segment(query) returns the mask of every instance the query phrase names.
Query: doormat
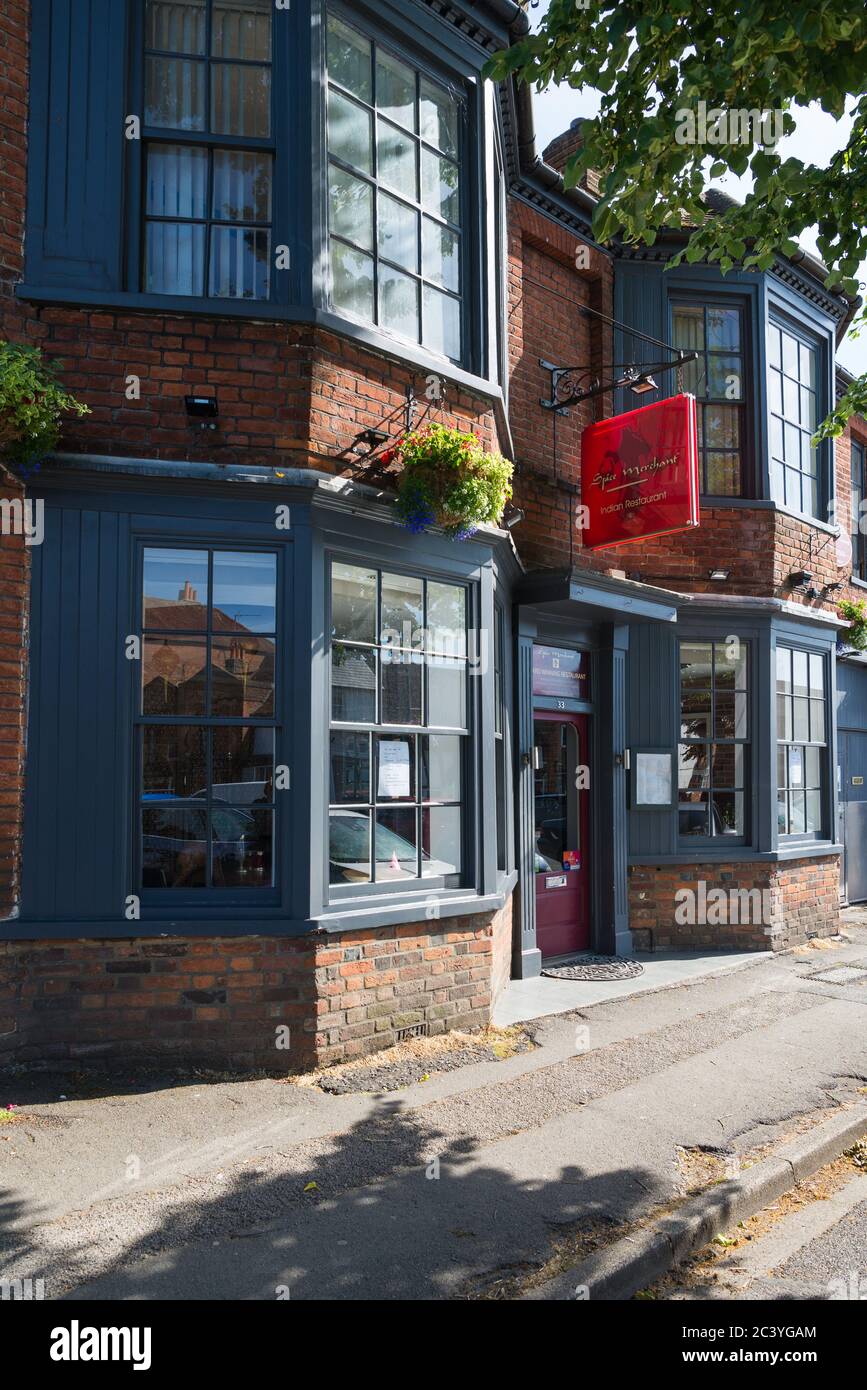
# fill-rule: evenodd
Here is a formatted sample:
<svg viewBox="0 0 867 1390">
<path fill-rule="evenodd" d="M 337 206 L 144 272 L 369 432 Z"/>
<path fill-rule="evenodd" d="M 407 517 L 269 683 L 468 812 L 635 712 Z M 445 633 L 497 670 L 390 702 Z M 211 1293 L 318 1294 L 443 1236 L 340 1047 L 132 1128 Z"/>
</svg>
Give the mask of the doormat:
<svg viewBox="0 0 867 1390">
<path fill-rule="evenodd" d="M 543 976 L 560 979 L 593 982 L 617 981 L 640 976 L 644 971 L 643 965 L 635 961 L 621 958 L 599 955 L 583 955 L 570 962 L 544 967 L 541 972 Z"/>
</svg>

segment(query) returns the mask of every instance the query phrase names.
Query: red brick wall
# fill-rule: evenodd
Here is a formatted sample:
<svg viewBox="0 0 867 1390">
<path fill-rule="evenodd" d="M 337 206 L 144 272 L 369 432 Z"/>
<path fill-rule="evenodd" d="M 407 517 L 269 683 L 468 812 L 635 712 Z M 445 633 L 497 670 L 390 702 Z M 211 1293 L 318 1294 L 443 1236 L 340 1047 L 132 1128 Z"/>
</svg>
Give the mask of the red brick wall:
<svg viewBox="0 0 867 1390">
<path fill-rule="evenodd" d="M 263 1067 L 278 1072 L 346 1059 L 393 1045 L 398 1029 L 424 1023 L 430 1035 L 485 1025 L 491 1014 L 495 943 L 510 934 L 511 905 L 499 912 L 406 926 L 291 938 L 260 936 L 245 938 L 144 938 L 129 940 L 0 941 L 0 1061 L 150 1060 L 170 1058 L 223 1068 Z M 289 1049 L 277 1048 L 278 1029 L 289 1028 Z"/>
<path fill-rule="evenodd" d="M 653 866 L 633 865 L 629 871 L 629 903 L 630 925 L 636 949 L 655 951 L 689 949 L 785 950 L 811 937 L 833 935 L 839 928 L 839 855 L 774 863 L 751 862 Z M 759 908 L 760 920 L 755 920 L 755 910 L 746 914 L 751 920 L 734 922 L 733 917 L 745 915 L 739 899 L 737 913 L 728 908 L 720 922 L 715 921 L 713 899 L 697 916 L 711 917 L 711 922 L 677 920 L 678 890 L 687 889 L 700 895 L 699 882 L 705 883 L 705 895 L 721 888 L 725 892 L 755 889 L 768 893 Z"/>
<path fill-rule="evenodd" d="M 28 601 L 30 560 L 23 534 L 0 534 L 0 920 L 16 914 L 19 899 L 21 863 L 20 844 L 24 776 Z M 0 465 L 0 500 L 23 501 L 23 486 Z"/>
</svg>

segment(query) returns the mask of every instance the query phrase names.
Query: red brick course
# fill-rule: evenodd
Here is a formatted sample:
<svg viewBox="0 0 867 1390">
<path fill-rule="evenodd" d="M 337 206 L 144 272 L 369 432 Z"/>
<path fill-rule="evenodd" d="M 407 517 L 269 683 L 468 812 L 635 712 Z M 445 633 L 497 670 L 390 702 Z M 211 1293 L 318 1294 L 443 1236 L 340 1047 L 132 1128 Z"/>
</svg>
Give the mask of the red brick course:
<svg viewBox="0 0 867 1390">
<path fill-rule="evenodd" d="M 838 932 L 840 903 L 839 854 L 795 861 L 634 866 L 629 869 L 629 912 L 634 948 L 653 951 L 690 949 L 786 950 L 814 936 L 825 937 Z M 712 898 L 704 915 L 712 919 L 709 923 L 677 921 L 678 890 L 689 889 L 698 896 L 703 881 L 706 895 L 719 888 L 728 895 L 757 889 L 767 895 L 760 904 L 755 900 L 754 910 L 745 912 L 746 898 L 728 899 L 722 922 L 715 923 Z M 747 921 L 733 920 L 746 915 Z"/>
</svg>

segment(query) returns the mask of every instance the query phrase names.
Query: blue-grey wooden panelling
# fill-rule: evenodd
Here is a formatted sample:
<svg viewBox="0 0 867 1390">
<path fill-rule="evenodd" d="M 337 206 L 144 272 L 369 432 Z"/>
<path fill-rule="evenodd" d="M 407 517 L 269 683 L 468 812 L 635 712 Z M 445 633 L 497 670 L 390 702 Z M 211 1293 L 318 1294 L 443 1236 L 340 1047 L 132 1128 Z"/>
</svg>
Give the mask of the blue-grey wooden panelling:
<svg viewBox="0 0 867 1390">
<path fill-rule="evenodd" d="M 32 8 L 28 215 L 27 234 L 27 280 L 30 285 L 114 289 L 121 288 L 121 227 L 128 8 L 127 0 L 39 0 Z"/>
<path fill-rule="evenodd" d="M 678 730 L 677 671 L 674 630 L 647 623 L 631 628 L 627 683 L 628 703 L 628 746 L 663 750 L 670 749 L 676 755 Z M 668 809 L 629 811 L 629 851 L 635 855 L 669 854 L 675 850 L 673 811 Z"/>
<path fill-rule="evenodd" d="M 837 715 L 838 727 L 851 730 L 867 730 L 867 667 L 859 666 L 848 662 L 838 661 L 836 668 L 836 680 L 838 696 Z"/>
<path fill-rule="evenodd" d="M 662 341 L 667 339 L 663 272 L 661 266 L 645 262 L 630 263 L 615 262 L 614 295 L 614 319 Z M 614 337 L 614 354 L 616 363 L 645 364 L 669 360 L 669 354 L 617 328 Z M 637 397 L 628 391 L 615 392 L 615 413 L 650 404 L 670 393 L 668 377 L 659 379 L 662 390 Z"/>
<path fill-rule="evenodd" d="M 43 918 L 89 916 L 120 917 L 126 892 L 128 831 L 116 786 L 125 784 L 130 740 L 125 702 L 127 686 L 123 640 L 128 628 L 128 518 L 121 513 L 45 506 L 45 540 L 33 553 L 33 597 L 31 619 L 32 663 L 30 689 L 23 902 L 25 915 Z"/>
</svg>

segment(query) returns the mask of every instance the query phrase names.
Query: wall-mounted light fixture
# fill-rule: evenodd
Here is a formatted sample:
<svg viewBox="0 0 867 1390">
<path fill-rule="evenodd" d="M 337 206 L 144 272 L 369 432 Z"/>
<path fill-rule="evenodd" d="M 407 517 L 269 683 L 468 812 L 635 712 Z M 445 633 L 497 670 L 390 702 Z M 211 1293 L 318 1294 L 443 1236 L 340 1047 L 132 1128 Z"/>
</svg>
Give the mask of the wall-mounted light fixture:
<svg viewBox="0 0 867 1390">
<path fill-rule="evenodd" d="M 502 520 L 502 524 L 505 528 L 510 530 L 525 519 L 525 514 L 524 510 L 509 504 L 504 513 Z"/>
<path fill-rule="evenodd" d="M 353 443 L 352 450 L 358 457 L 366 457 L 370 455 L 387 442 L 389 436 L 387 432 L 370 428 L 357 435 Z"/>
<path fill-rule="evenodd" d="M 793 589 L 805 588 L 812 584 L 813 576 L 812 572 L 805 570 L 797 570 L 790 573 L 787 578 L 787 586 Z"/>
<path fill-rule="evenodd" d="M 727 581 L 730 575 L 730 570 L 722 568 L 713 568 L 708 571 L 708 579 L 715 582 L 723 582 Z"/>
<path fill-rule="evenodd" d="M 186 395 L 185 400 L 185 406 L 188 417 L 197 423 L 199 428 L 204 429 L 217 430 L 216 420 L 219 414 L 218 399 L 214 397 L 191 395 Z"/>
</svg>

